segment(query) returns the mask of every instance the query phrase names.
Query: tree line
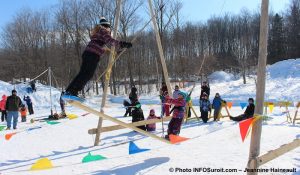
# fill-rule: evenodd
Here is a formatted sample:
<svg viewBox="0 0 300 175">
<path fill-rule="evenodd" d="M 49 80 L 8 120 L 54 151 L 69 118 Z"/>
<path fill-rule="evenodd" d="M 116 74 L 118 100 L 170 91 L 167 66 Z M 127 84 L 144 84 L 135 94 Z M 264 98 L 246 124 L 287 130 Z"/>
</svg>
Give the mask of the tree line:
<svg viewBox="0 0 300 175">
<path fill-rule="evenodd" d="M 63 87 L 69 83 L 79 70 L 81 61 L 81 55 L 88 41 L 92 29 L 102 16 L 106 17 L 113 24 L 116 6 L 116 1 L 96 0 L 65 0 L 47 9 L 36 11 L 29 9 L 22 9 L 18 12 L 10 23 L 6 24 L 1 35 L 2 48 L 0 54 L 0 80 L 9 81 L 13 78 L 28 77 L 32 78 L 51 66 L 57 80 L 56 86 Z M 260 17 L 259 9 L 253 12 L 243 8 L 238 15 L 227 14 L 212 17 L 206 21 L 194 23 L 184 20 L 181 11 L 183 4 L 180 0 L 155 0 L 154 5 L 157 13 L 156 17 L 169 73 L 172 80 L 183 80 L 190 81 L 218 70 L 224 70 L 241 75 L 246 83 L 246 77 L 252 67 L 257 65 Z M 152 18 L 147 14 L 148 6 L 147 1 L 137 0 L 122 0 L 120 23 L 117 34 L 119 40 L 131 41 L 136 38 L 132 48 L 127 51 L 113 66 L 111 82 L 111 93 L 120 94 L 119 85 L 126 85 L 125 94 L 131 85 L 141 85 L 152 83 L 159 83 L 163 80 L 161 67 L 154 32 L 150 24 L 143 32 L 138 31 Z M 270 13 L 269 24 L 268 59 L 269 64 L 286 59 L 300 57 L 300 0 L 291 0 L 289 6 L 279 14 Z M 103 83 L 105 77 L 98 77 L 106 68 L 108 60 L 108 54 L 100 59 L 101 61 L 93 80 L 99 80 Z M 140 91 L 151 92 L 151 87 L 144 89 L 140 86 Z M 203 69 L 199 69 L 204 59 Z M 42 77 L 44 81 L 48 77 Z"/>
</svg>

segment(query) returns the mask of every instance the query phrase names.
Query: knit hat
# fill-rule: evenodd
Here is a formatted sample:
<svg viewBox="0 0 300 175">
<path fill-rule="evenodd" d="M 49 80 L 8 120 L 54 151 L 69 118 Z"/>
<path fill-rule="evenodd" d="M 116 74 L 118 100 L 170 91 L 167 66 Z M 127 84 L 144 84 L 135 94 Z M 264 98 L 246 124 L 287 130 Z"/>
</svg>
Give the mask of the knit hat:
<svg viewBox="0 0 300 175">
<path fill-rule="evenodd" d="M 12 95 L 14 93 L 18 93 L 17 92 L 14 88 L 12 91 Z"/>
<path fill-rule="evenodd" d="M 183 98 L 187 98 L 186 97 L 187 94 L 185 92 L 181 91 L 177 94 L 183 96 Z"/>
<path fill-rule="evenodd" d="M 99 23 L 99 25 L 106 27 L 109 27 L 110 29 L 111 26 L 109 22 L 104 18 L 106 17 L 101 17 Z"/>
</svg>

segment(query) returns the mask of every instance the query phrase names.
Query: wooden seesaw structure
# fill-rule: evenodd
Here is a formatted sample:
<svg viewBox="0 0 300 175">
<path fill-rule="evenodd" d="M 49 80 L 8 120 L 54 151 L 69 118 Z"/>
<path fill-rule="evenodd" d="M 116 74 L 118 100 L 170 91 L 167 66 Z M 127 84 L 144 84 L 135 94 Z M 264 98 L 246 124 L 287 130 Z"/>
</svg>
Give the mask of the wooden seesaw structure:
<svg viewBox="0 0 300 175">
<path fill-rule="evenodd" d="M 86 111 L 99 117 L 101 117 L 115 123 L 121 125 L 117 127 L 122 127 L 131 129 L 138 132 L 142 134 L 150 137 L 156 139 L 165 143 L 171 144 L 171 142 L 154 134 L 148 132 L 136 127 L 135 125 L 126 123 L 117 119 L 100 112 L 85 105 L 80 102 L 72 100 L 68 100 L 68 103 L 71 105 Z M 156 120 L 158 119 L 153 119 Z"/>
</svg>

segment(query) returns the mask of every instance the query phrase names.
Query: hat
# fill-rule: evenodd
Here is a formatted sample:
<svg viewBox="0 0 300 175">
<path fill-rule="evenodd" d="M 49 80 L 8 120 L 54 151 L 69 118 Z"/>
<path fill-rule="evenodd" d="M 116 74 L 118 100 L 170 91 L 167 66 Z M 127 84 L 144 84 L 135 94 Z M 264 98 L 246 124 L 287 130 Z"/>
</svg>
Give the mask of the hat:
<svg viewBox="0 0 300 175">
<path fill-rule="evenodd" d="M 186 97 L 186 93 L 185 93 L 181 91 L 177 94 L 183 96 L 185 98 Z"/>
<path fill-rule="evenodd" d="M 99 23 L 99 25 L 101 25 L 105 27 L 109 27 L 110 29 L 111 26 L 109 22 L 104 18 L 106 17 L 101 17 Z"/>
<path fill-rule="evenodd" d="M 152 109 L 151 108 L 150 113 L 155 113 L 155 111 L 156 110 Z"/>
<path fill-rule="evenodd" d="M 254 103 L 254 99 L 253 98 L 249 98 L 248 101 L 253 101 Z"/>
<path fill-rule="evenodd" d="M 18 92 L 14 89 L 13 88 L 12 93 L 16 93 Z"/>
</svg>

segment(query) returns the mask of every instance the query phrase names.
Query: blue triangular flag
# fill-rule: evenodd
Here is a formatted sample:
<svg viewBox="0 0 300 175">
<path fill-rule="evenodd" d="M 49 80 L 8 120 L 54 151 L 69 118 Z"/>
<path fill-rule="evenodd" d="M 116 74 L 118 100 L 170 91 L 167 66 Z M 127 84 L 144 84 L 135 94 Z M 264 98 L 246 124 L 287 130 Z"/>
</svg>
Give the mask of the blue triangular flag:
<svg viewBox="0 0 300 175">
<path fill-rule="evenodd" d="M 140 149 L 134 142 L 130 141 L 129 146 L 129 154 L 133 154 L 146 151 L 151 150 L 149 149 Z"/>
<path fill-rule="evenodd" d="M 244 109 L 247 105 L 247 103 L 243 102 L 241 103 L 240 104 L 241 108 Z"/>
<path fill-rule="evenodd" d="M 36 127 L 30 128 L 26 131 L 29 131 L 42 128 L 43 127 L 38 127 L 40 126 Z"/>
</svg>

